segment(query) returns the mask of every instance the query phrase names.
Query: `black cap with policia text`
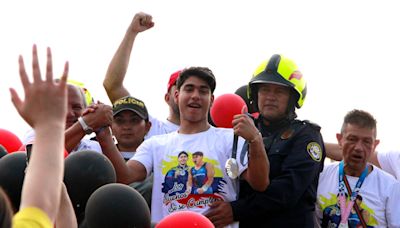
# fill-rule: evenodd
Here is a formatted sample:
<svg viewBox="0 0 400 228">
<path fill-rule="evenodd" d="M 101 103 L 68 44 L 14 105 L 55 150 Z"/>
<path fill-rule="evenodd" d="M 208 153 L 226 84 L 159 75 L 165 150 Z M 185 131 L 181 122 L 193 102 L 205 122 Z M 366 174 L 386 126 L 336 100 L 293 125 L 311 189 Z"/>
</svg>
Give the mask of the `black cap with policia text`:
<svg viewBox="0 0 400 228">
<path fill-rule="evenodd" d="M 127 110 L 133 111 L 134 112 L 139 115 L 142 119 L 147 120 L 149 119 L 147 109 L 143 101 L 140 100 L 131 96 L 125 96 L 115 101 L 113 105 L 113 114 L 114 116 L 122 111 Z"/>
</svg>

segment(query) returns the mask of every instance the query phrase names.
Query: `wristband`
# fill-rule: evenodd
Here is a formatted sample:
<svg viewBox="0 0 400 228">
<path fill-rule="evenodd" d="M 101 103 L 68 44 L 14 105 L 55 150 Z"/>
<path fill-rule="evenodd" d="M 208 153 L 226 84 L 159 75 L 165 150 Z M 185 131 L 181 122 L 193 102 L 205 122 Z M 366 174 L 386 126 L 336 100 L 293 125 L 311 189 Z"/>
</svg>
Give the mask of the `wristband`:
<svg viewBox="0 0 400 228">
<path fill-rule="evenodd" d="M 91 134 L 93 132 L 93 128 L 92 128 L 89 126 L 87 124 L 81 116 L 80 118 L 79 116 L 78 121 L 85 133 L 86 134 Z"/>
<path fill-rule="evenodd" d="M 261 138 L 262 136 L 261 132 L 258 132 L 258 133 L 254 138 L 249 141 L 249 145 L 250 144 L 254 143 L 257 139 L 260 134 Z"/>
</svg>

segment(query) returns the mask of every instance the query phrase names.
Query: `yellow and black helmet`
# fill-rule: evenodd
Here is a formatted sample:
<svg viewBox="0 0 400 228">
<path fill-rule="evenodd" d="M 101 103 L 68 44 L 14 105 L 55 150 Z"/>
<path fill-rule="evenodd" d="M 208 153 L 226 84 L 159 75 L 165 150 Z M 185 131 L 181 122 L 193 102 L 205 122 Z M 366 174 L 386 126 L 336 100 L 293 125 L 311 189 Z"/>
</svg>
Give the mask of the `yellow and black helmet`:
<svg viewBox="0 0 400 228">
<path fill-rule="evenodd" d="M 84 83 L 75 80 L 69 79 L 68 80 L 68 84 L 71 84 L 77 86 L 82 89 L 82 90 L 84 97 L 85 102 L 85 106 L 87 106 L 91 105 L 94 101 L 94 99 L 89 91 L 85 86 Z"/>
<path fill-rule="evenodd" d="M 293 89 L 298 98 L 297 97 L 296 107 L 301 108 L 305 99 L 307 91 L 306 82 L 294 61 L 283 56 L 284 55 L 274 54 L 270 59 L 262 62 L 257 68 L 253 74 L 252 78 L 248 85 L 248 96 L 251 101 L 257 106 L 257 84 L 269 83 L 287 86 Z"/>
</svg>

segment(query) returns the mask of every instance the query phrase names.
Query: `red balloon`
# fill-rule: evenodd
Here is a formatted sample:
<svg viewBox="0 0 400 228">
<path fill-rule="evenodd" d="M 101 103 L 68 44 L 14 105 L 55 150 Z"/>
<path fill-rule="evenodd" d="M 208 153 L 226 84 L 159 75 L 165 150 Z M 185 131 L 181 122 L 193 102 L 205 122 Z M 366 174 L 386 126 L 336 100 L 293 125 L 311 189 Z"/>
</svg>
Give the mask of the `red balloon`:
<svg viewBox="0 0 400 228">
<path fill-rule="evenodd" d="M 21 141 L 15 134 L 8 130 L 0 128 L 0 145 L 2 145 L 7 151 L 9 153 L 17 151 L 21 147 L 22 143 Z"/>
<path fill-rule="evenodd" d="M 232 128 L 232 122 L 234 115 L 242 113 L 242 110 L 243 106 L 247 106 L 245 102 L 240 96 L 236 94 L 232 94 L 228 93 L 229 94 L 224 94 L 217 97 L 214 101 L 212 106 L 211 107 L 210 111 L 211 117 L 214 123 L 217 127 L 230 128 Z"/>
<path fill-rule="evenodd" d="M 179 211 L 171 214 L 163 218 L 155 227 L 156 228 L 213 228 L 214 226 L 208 218 L 203 215 L 202 214 L 191 211 Z"/>
</svg>

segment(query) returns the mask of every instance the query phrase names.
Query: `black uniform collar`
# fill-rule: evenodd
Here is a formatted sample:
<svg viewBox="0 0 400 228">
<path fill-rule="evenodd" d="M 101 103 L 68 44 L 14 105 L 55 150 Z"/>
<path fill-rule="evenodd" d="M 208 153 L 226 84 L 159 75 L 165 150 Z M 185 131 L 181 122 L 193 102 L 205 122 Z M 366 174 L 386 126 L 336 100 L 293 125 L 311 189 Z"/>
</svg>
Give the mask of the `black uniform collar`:
<svg viewBox="0 0 400 228">
<path fill-rule="evenodd" d="M 257 124 L 261 130 L 262 134 L 273 134 L 277 132 L 287 128 L 293 120 L 294 118 L 285 117 L 285 118 L 275 121 L 268 121 L 269 123 L 269 125 L 265 125 L 264 123 L 264 119 L 262 115 L 259 115 L 258 119 L 256 120 L 257 122 Z"/>
</svg>

